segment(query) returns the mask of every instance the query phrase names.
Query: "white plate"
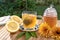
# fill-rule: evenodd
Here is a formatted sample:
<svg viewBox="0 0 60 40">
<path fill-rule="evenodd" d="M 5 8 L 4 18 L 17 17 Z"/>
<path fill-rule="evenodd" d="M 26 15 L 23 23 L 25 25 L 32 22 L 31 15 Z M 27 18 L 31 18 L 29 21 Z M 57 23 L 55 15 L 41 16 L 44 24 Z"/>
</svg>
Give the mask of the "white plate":
<svg viewBox="0 0 60 40">
<path fill-rule="evenodd" d="M 32 28 L 24 28 L 23 23 L 20 25 L 20 30 L 25 31 L 37 31 L 39 27 L 40 24 L 38 24 L 38 21 L 37 21 L 35 26 Z"/>
<path fill-rule="evenodd" d="M 22 24 L 20 27 L 20 30 L 25 31 L 37 31 L 39 27 L 40 26 L 36 24 L 34 28 L 24 28 Z"/>
</svg>

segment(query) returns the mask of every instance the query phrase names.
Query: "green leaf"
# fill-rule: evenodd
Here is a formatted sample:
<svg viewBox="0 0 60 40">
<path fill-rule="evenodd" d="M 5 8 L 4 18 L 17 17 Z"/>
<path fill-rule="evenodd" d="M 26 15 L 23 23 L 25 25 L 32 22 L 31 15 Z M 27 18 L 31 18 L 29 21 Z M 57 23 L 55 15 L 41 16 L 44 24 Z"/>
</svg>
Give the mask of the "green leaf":
<svg viewBox="0 0 60 40">
<path fill-rule="evenodd" d="M 29 33 L 33 36 L 31 37 L 37 37 L 37 36 L 36 32 L 31 32 Z"/>
<path fill-rule="evenodd" d="M 17 39 L 23 36 L 24 34 L 25 36 L 25 32 L 22 32 L 16 36 Z"/>
<path fill-rule="evenodd" d="M 25 33 L 26 39 L 24 40 L 28 40 L 31 36 L 32 35 L 28 32 Z"/>
</svg>

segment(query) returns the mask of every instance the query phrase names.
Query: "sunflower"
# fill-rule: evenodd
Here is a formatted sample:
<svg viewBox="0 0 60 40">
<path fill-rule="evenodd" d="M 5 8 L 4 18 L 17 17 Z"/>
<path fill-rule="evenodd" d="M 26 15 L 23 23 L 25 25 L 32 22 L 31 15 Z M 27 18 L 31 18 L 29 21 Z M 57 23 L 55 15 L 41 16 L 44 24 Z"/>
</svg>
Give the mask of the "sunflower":
<svg viewBox="0 0 60 40">
<path fill-rule="evenodd" d="M 44 23 L 42 23 L 39 28 L 38 32 L 41 36 L 48 37 L 50 29 L 49 24 L 48 26 L 46 22 Z"/>
<path fill-rule="evenodd" d="M 60 40 L 60 27 L 53 27 L 51 31 L 51 37 L 54 38 L 59 38 Z"/>
</svg>

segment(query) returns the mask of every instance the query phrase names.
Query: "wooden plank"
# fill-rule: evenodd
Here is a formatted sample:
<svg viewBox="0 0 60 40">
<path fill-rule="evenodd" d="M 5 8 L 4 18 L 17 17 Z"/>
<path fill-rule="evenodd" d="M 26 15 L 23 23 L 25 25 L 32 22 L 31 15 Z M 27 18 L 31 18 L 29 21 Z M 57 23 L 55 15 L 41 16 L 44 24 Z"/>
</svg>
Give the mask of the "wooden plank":
<svg viewBox="0 0 60 40">
<path fill-rule="evenodd" d="M 37 32 L 36 32 L 38 36 L 39 37 L 35 38 L 32 37 L 28 40 L 53 40 L 55 39 L 49 38 L 40 37 Z M 11 33 L 10 36 L 12 40 L 16 40 L 17 33 L 18 35 L 21 31 L 20 30 L 15 33 Z M 25 40 L 25 37 L 24 36 L 19 39 L 17 40 Z M 41 20 L 38 20 L 38 23 L 41 23 Z M 60 21 L 59 19 L 57 23 L 60 23 Z M 0 29 L 3 28 L 1 25 Z"/>
</svg>

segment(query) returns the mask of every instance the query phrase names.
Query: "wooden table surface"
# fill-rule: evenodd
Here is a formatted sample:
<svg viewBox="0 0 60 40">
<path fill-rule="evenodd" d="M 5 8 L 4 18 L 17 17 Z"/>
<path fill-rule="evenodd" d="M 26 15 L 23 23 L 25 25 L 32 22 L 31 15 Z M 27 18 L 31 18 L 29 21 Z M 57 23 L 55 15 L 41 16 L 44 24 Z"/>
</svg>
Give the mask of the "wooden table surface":
<svg viewBox="0 0 60 40">
<path fill-rule="evenodd" d="M 39 37 L 35 38 L 31 37 L 29 40 L 53 40 L 55 39 L 49 38 L 40 37 L 37 32 L 36 32 L 38 36 Z M 10 36 L 12 40 L 17 40 L 15 38 L 17 37 L 15 36 L 21 32 L 20 30 L 15 33 L 11 33 Z M 25 37 L 24 36 L 18 39 L 19 40 L 25 40 Z M 38 23 L 41 23 L 41 20 L 38 20 Z M 58 23 L 60 23 L 60 20 L 58 20 Z M 3 28 L 1 25 L 0 29 Z"/>
</svg>

